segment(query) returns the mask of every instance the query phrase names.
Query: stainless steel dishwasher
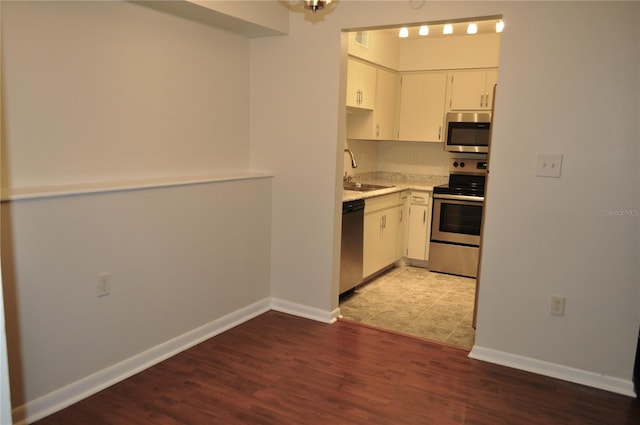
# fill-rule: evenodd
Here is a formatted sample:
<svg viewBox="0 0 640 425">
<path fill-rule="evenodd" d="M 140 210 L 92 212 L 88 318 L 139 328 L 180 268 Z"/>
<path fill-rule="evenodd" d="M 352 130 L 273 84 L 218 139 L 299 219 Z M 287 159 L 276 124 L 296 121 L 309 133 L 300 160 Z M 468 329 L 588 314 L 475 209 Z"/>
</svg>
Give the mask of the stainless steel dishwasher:
<svg viewBox="0 0 640 425">
<path fill-rule="evenodd" d="M 342 225 L 341 250 L 340 279 L 340 294 L 350 290 L 363 281 L 363 242 L 364 200 L 355 200 L 343 202 Z"/>
</svg>

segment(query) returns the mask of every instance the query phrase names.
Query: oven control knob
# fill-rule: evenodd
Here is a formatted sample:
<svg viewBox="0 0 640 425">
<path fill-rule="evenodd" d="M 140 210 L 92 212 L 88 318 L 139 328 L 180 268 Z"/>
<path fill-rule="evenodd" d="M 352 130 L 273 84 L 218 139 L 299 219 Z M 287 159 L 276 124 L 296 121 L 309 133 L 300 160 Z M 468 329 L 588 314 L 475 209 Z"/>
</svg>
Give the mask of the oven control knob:
<svg viewBox="0 0 640 425">
<path fill-rule="evenodd" d="M 459 162 L 455 161 L 453 163 L 453 167 L 456 168 L 457 168 L 459 164 L 457 163 Z"/>
<path fill-rule="evenodd" d="M 460 167 L 463 168 L 465 167 L 465 163 L 464 162 L 460 162 Z"/>
</svg>

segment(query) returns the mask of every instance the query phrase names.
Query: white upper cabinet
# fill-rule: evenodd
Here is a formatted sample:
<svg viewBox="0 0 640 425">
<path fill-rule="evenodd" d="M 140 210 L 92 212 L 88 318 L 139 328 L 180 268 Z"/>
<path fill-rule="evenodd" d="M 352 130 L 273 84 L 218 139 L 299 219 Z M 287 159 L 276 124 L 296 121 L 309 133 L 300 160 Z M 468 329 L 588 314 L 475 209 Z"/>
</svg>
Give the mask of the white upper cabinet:
<svg viewBox="0 0 640 425">
<path fill-rule="evenodd" d="M 376 67 L 357 60 L 349 58 L 347 72 L 347 96 L 346 105 L 349 107 L 373 110 L 375 106 L 376 88 Z"/>
<path fill-rule="evenodd" d="M 377 69 L 377 76 L 375 116 L 374 137 L 378 140 L 395 140 L 396 126 L 397 104 L 400 78 L 397 74 L 383 69 Z"/>
<path fill-rule="evenodd" d="M 497 81 L 497 70 L 463 70 L 450 72 L 449 81 L 449 110 L 491 110 L 493 99 L 493 88 Z"/>
<path fill-rule="evenodd" d="M 397 127 L 396 124 L 397 106 L 400 78 L 396 73 L 380 68 L 376 70 L 376 82 L 375 107 L 373 111 L 368 110 L 356 109 L 351 110 L 347 117 L 347 138 L 352 139 L 377 140 L 395 140 Z"/>
<path fill-rule="evenodd" d="M 441 142 L 443 135 L 443 127 L 446 93 L 447 72 L 422 72 L 402 75 L 400 102 L 398 140 L 407 141 Z"/>
</svg>

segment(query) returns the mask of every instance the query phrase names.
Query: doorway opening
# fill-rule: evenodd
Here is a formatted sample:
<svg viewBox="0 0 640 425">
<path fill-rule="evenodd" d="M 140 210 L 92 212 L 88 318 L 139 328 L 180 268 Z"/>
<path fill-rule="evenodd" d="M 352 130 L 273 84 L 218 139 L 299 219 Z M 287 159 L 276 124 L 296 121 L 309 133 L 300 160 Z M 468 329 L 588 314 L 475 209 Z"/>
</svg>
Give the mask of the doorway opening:
<svg viewBox="0 0 640 425">
<path fill-rule="evenodd" d="M 363 232 L 363 272 L 361 283 L 341 294 L 339 306 L 344 319 L 470 349 L 475 338 L 474 315 L 479 279 L 474 276 L 459 276 L 429 271 L 429 251 L 433 210 L 433 188 L 448 183 L 450 164 L 457 159 L 470 159 L 488 162 L 488 153 L 449 152 L 444 149 L 447 112 L 493 111 L 493 87 L 497 80 L 502 24 L 501 15 L 391 27 L 345 31 L 342 44 L 348 46 L 345 155 L 343 162 L 345 189 L 344 201 L 359 197 L 351 191 L 353 184 L 375 184 L 396 189 L 370 192 L 359 196 L 365 200 Z M 384 196 L 392 200 L 376 211 L 366 207 Z M 424 199 L 423 204 L 415 205 L 410 201 L 415 194 Z M 395 192 L 397 199 L 389 198 Z M 383 248 L 371 245 L 382 244 Z"/>
</svg>

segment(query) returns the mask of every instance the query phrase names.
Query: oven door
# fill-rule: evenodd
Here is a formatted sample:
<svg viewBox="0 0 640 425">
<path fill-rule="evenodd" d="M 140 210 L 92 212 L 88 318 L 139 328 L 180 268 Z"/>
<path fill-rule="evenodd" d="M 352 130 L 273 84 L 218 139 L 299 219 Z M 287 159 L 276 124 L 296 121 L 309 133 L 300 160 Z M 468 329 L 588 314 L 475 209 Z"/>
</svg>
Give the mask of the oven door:
<svg viewBox="0 0 640 425">
<path fill-rule="evenodd" d="M 483 203 L 484 199 L 480 197 L 452 195 L 434 194 L 432 231 L 431 236 L 431 241 L 479 247 L 480 243 L 480 239 L 482 215 Z"/>
</svg>

